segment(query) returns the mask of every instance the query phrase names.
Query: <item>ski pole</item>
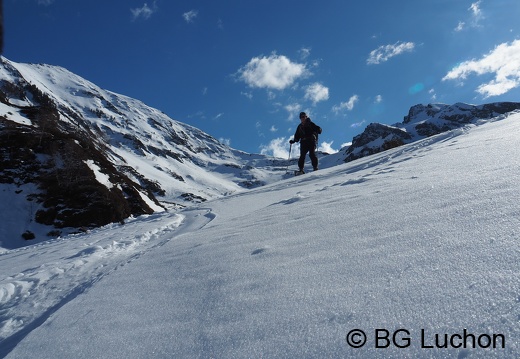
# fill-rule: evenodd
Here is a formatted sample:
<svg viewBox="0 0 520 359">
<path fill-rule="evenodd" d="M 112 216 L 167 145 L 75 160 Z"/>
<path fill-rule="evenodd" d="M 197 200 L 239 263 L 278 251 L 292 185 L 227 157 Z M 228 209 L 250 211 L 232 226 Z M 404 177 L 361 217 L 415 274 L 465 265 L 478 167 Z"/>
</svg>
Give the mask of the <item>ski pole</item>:
<svg viewBox="0 0 520 359">
<path fill-rule="evenodd" d="M 286 175 L 288 172 L 288 168 L 290 163 L 291 151 L 292 147 L 292 143 L 290 143 L 290 148 L 289 152 L 288 161 L 286 169 Z"/>
</svg>

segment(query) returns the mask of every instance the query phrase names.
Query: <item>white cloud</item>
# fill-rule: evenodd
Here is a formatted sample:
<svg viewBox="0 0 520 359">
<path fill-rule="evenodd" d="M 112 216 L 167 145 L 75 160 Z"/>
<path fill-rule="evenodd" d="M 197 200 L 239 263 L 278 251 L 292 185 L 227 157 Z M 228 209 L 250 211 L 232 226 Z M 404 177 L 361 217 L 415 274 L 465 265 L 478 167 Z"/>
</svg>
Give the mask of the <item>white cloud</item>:
<svg viewBox="0 0 520 359">
<path fill-rule="evenodd" d="M 253 98 L 253 94 L 250 92 L 241 92 L 241 96 L 242 95 L 248 98 L 248 99 L 252 99 Z"/>
<path fill-rule="evenodd" d="M 462 21 L 461 20 L 455 29 L 455 31 L 459 32 L 463 30 L 465 26 L 465 22 Z"/>
<path fill-rule="evenodd" d="M 353 128 L 357 128 L 363 126 L 363 125 L 366 121 L 367 120 L 362 120 L 362 121 L 355 123 L 351 124 L 350 127 Z"/>
<path fill-rule="evenodd" d="M 415 44 L 413 42 L 409 42 L 403 43 L 398 41 L 397 43 L 388 45 L 384 45 L 370 52 L 369 58 L 367 60 L 367 64 L 379 64 L 387 61 L 391 58 L 395 56 L 399 55 L 405 52 L 411 52 L 415 48 Z"/>
<path fill-rule="evenodd" d="M 288 119 L 291 120 L 298 117 L 299 113 L 300 111 L 301 113 L 301 105 L 297 103 L 293 103 L 285 106 L 284 108 L 289 114 L 289 115 Z"/>
<path fill-rule="evenodd" d="M 329 89 L 321 84 L 319 83 L 315 83 L 308 86 L 305 91 L 305 94 L 304 98 L 308 100 L 310 100 L 315 104 L 318 102 L 328 100 L 329 96 Z"/>
<path fill-rule="evenodd" d="M 436 101 L 437 97 L 435 90 L 436 89 L 431 88 L 433 89 L 431 89 L 427 92 L 430 94 L 431 98 L 432 101 Z"/>
<path fill-rule="evenodd" d="M 195 113 L 187 115 L 187 118 L 191 119 L 195 118 L 196 119 L 206 119 L 207 117 L 203 111 L 198 111 Z"/>
<path fill-rule="evenodd" d="M 183 12 L 183 17 L 186 22 L 189 23 L 193 22 L 194 20 L 198 15 L 198 11 L 196 10 L 191 10 L 191 11 L 184 13 Z"/>
<path fill-rule="evenodd" d="M 310 56 L 311 48 L 301 48 L 299 51 L 300 55 L 302 60 L 304 60 L 308 57 Z"/>
<path fill-rule="evenodd" d="M 484 14 L 480 6 L 482 2 L 481 0 L 471 4 L 468 10 L 471 14 L 469 19 L 468 20 L 469 24 L 463 21 L 460 21 L 455 29 L 456 32 L 459 32 L 463 30 L 467 27 L 479 27 L 480 25 L 481 20 L 485 18 Z"/>
<path fill-rule="evenodd" d="M 278 127 L 277 129 L 273 124 L 270 129 L 271 132 L 277 132 L 278 131 Z"/>
<path fill-rule="evenodd" d="M 227 138 L 222 138 L 222 137 L 218 139 L 221 143 L 226 145 L 229 146 L 231 145 L 231 140 Z"/>
<path fill-rule="evenodd" d="M 300 112 L 301 106 L 301 105 L 297 103 L 293 103 L 293 104 L 286 105 L 285 108 L 288 112 L 292 113 L 293 112 Z"/>
<path fill-rule="evenodd" d="M 338 105 L 333 106 L 332 110 L 337 114 L 342 111 L 345 110 L 351 111 L 359 100 L 359 99 L 358 95 L 352 95 L 349 100 L 345 102 L 342 102 Z"/>
<path fill-rule="evenodd" d="M 283 158 L 287 159 L 289 155 L 288 146 L 288 140 L 285 136 L 271 140 L 270 144 L 260 146 L 260 153 L 264 155 L 268 155 L 280 158 Z M 293 150 L 292 156 L 295 155 Z"/>
<path fill-rule="evenodd" d="M 471 4 L 470 8 L 468 9 L 471 12 L 474 19 L 478 20 L 483 16 L 482 11 L 480 8 L 481 0 Z"/>
<path fill-rule="evenodd" d="M 337 153 L 339 151 L 334 149 L 333 150 L 332 145 L 333 141 L 329 142 L 326 142 L 324 141 L 319 144 L 318 151 L 319 151 L 325 152 L 329 154 Z"/>
<path fill-rule="evenodd" d="M 299 78 L 308 74 L 308 72 L 305 65 L 292 62 L 286 57 L 274 54 L 268 57 L 256 57 L 251 59 L 248 63 L 238 71 L 239 78 L 251 87 L 282 90 L 290 86 Z"/>
<path fill-rule="evenodd" d="M 381 95 L 377 95 L 375 99 L 375 103 L 380 103 L 384 100 L 383 99 Z"/>
<path fill-rule="evenodd" d="M 495 74 L 494 79 L 487 83 L 481 84 L 476 91 L 486 97 L 497 96 L 505 93 L 512 89 L 520 86 L 520 40 L 514 40 L 511 44 L 507 43 L 500 44 L 496 48 L 479 60 L 465 61 L 450 71 L 442 80 L 465 80 L 470 74 L 474 73 L 478 75 L 489 74 Z"/>
<path fill-rule="evenodd" d="M 476 2 L 471 4 L 470 8 L 468 9 L 471 13 L 472 17 L 472 23 L 471 23 L 473 27 L 479 27 L 480 25 L 481 20 L 485 17 L 483 12 L 480 7 L 480 4 L 483 2 L 480 0 Z"/>
<path fill-rule="evenodd" d="M 140 8 L 132 9 L 129 10 L 132 12 L 133 20 L 136 20 L 141 17 L 142 18 L 146 20 L 150 18 L 152 14 L 156 12 L 158 8 L 157 7 L 156 2 L 154 1 L 151 8 L 147 3 L 143 3 L 145 4 Z"/>
</svg>

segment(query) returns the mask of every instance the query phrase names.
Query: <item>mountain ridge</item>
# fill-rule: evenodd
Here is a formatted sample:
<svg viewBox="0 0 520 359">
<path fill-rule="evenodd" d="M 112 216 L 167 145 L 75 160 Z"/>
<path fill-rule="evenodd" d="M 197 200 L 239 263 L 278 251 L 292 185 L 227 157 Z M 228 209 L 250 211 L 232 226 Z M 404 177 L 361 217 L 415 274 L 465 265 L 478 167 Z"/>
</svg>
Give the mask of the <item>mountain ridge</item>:
<svg viewBox="0 0 520 359">
<path fill-rule="evenodd" d="M 0 67 L 0 133 L 2 161 L 0 165 L 0 184 L 2 199 L 14 203 L 12 213 L 2 213 L 6 219 L 0 228 L 0 240 L 3 246 L 20 246 L 20 238 L 39 240 L 117 222 L 123 223 L 126 218 L 177 208 L 257 187 L 287 178 L 287 167 L 297 161 L 247 153 L 233 149 L 193 126 L 179 122 L 135 99 L 103 89 L 62 67 L 43 64 L 19 64 L 2 57 Z M 326 168 L 402 145 L 465 125 L 520 109 L 520 103 L 499 103 L 477 106 L 458 103 L 454 105 L 433 104 L 412 106 L 402 122 L 394 125 L 372 123 L 359 135 L 354 138 L 351 146 L 330 155 L 320 154 L 320 168 Z"/>
<path fill-rule="evenodd" d="M 1 237 L 4 242 L 17 231 L 17 239 L 23 233 L 24 238 L 32 239 L 41 226 L 47 226 L 48 235 L 60 235 L 68 228 L 86 229 L 114 222 L 123 222 L 125 218 L 176 208 L 262 185 L 284 175 L 287 161 L 260 155 L 249 154 L 230 148 L 195 127 L 179 122 L 137 100 L 102 89 L 63 68 L 49 65 L 19 64 L 2 57 L 0 68 L 0 129 L 2 160 L 0 167 L 3 200 L 17 202 L 18 209 L 4 216 L 11 218 L 2 225 Z M 18 227 L 15 231 L 6 227 Z"/>
<path fill-rule="evenodd" d="M 476 124 L 481 120 L 486 120 L 520 110 L 520 102 L 498 102 L 480 105 L 473 105 L 462 103 L 457 103 L 453 105 L 441 104 L 430 104 L 426 105 L 420 104 L 412 106 L 402 122 L 391 125 L 376 123 L 369 124 L 362 133 L 354 137 L 352 145 L 344 150 L 345 157 L 343 161 L 348 162 L 370 155 L 410 143 L 471 124 Z"/>
</svg>

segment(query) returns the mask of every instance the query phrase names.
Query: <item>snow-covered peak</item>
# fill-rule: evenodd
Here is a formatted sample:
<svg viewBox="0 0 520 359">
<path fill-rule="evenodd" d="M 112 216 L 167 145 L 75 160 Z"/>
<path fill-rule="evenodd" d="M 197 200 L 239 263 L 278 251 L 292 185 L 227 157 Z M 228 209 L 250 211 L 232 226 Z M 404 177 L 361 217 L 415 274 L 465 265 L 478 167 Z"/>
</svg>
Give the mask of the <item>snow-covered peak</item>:
<svg viewBox="0 0 520 359">
<path fill-rule="evenodd" d="M 19 215 L 28 211 L 21 209 L 13 218 L 15 230 L 2 228 L 3 237 L 14 237 L 19 240 L 21 234 L 29 231 L 30 237 L 37 232 L 37 224 L 66 226 L 67 221 L 55 219 L 74 207 L 75 219 L 80 218 L 81 203 L 72 204 L 69 199 L 74 196 L 65 193 L 64 183 L 79 196 L 83 195 L 81 181 L 89 182 L 88 196 L 102 192 L 117 193 L 118 201 L 122 201 L 114 215 L 92 220 L 88 219 L 73 221 L 87 227 L 122 220 L 130 215 L 137 215 L 167 208 L 178 208 L 263 185 L 284 178 L 287 161 L 266 156 L 248 154 L 231 148 L 195 127 L 174 120 L 159 110 L 149 107 L 141 101 L 103 89 L 61 67 L 42 64 L 20 64 L 1 57 L 0 70 L 0 135 L 7 140 L 2 141 L 2 151 L 14 158 L 4 163 L 3 185 L 2 200 L 17 198 L 24 203 L 30 198 L 37 199 L 28 214 Z M 50 188 L 54 188 L 59 200 L 48 200 Z M 23 225 L 31 215 L 30 225 Z M 57 231 L 44 229 L 44 233 Z M 21 195 L 12 197 L 17 191 Z"/>
<path fill-rule="evenodd" d="M 367 126 L 364 132 L 354 138 L 351 146 L 345 152 L 345 161 L 351 161 L 369 155 L 393 148 L 444 132 L 476 123 L 480 120 L 488 120 L 511 112 L 520 110 L 520 103 L 508 102 L 501 102 L 481 105 L 474 105 L 462 103 L 457 103 L 453 105 L 441 104 L 430 104 L 426 105 L 420 104 L 411 107 L 407 116 L 405 116 L 403 122 L 392 126 L 374 123 Z"/>
<path fill-rule="evenodd" d="M 442 104 L 430 104 L 426 105 L 420 104 L 411 107 L 407 116 L 404 117 L 403 125 L 411 125 L 427 121 L 441 121 L 443 120 L 468 123 L 476 119 L 487 119 L 516 110 L 520 109 L 520 103 L 504 102 L 476 105 L 468 104 L 459 102 L 452 105 Z"/>
</svg>

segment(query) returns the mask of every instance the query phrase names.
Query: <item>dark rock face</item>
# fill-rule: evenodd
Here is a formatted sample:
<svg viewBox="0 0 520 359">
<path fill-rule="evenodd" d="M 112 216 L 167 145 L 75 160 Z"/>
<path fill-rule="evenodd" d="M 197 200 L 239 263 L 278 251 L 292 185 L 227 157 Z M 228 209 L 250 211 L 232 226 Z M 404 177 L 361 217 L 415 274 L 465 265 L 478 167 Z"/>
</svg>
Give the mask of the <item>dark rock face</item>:
<svg viewBox="0 0 520 359">
<path fill-rule="evenodd" d="M 235 150 L 193 126 L 176 121 L 164 113 L 137 100 L 103 89 L 61 67 L 43 64 L 20 64 L 0 57 L 0 200 L 16 202 L 16 213 L 3 212 L 9 228 L 9 243 L 0 238 L 0 246 L 22 246 L 16 240 L 32 239 L 36 231 L 37 242 L 47 232 L 53 236 L 115 222 L 122 222 L 126 217 L 161 211 L 165 208 L 180 208 L 232 193 L 240 189 L 257 187 L 266 184 L 261 178 L 282 178 L 288 161 L 263 155 L 255 155 Z"/>
<path fill-rule="evenodd" d="M 17 109 L 27 118 L 28 125 L 11 121 L 4 116 L 0 116 L 0 183 L 12 184 L 20 188 L 27 184 L 32 184 L 38 189 L 26 198 L 34 203 L 34 220 L 39 223 L 51 226 L 58 229 L 66 227 L 83 228 L 95 227 L 114 222 L 121 222 L 129 216 L 154 213 L 143 197 L 148 197 L 148 201 L 159 204 L 151 192 L 131 180 L 108 160 L 103 143 L 99 134 L 93 133 L 88 126 L 82 123 L 81 118 L 76 118 L 78 126 L 60 121 L 60 108 L 48 97 L 35 87 L 19 79 L 18 83 L 2 81 L 0 85 L 0 102 Z M 31 97 L 33 106 L 16 106 L 16 100 Z M 105 184 L 96 177 L 101 175 L 107 179 Z M 24 238 L 31 239 L 31 235 L 24 233 Z M 18 195 L 25 195 L 21 189 Z"/>
<path fill-rule="evenodd" d="M 408 114 L 404 119 L 402 123 L 391 126 L 374 123 L 367 126 L 364 132 L 354 138 L 350 147 L 346 150 L 344 162 L 347 162 L 409 143 L 444 132 L 449 131 L 482 119 L 490 119 L 520 109 L 520 103 L 512 102 L 483 104 L 478 106 L 459 103 L 453 105 L 435 104 L 424 105 L 420 104 L 411 107 Z"/>
<path fill-rule="evenodd" d="M 401 146 L 411 139 L 411 135 L 404 130 L 391 126 L 375 123 L 371 123 L 366 128 L 363 133 L 354 137 L 352 144 L 347 151 L 347 157 L 345 158 L 345 162 L 350 162 L 350 161 L 396 147 Z"/>
<path fill-rule="evenodd" d="M 520 109 L 520 103 L 512 102 L 500 102 L 498 103 L 493 103 L 477 106 L 460 103 L 452 105 L 443 105 L 435 104 L 424 105 L 420 104 L 411 107 L 407 116 L 404 117 L 403 124 L 408 124 L 413 122 L 419 118 L 438 119 L 452 122 L 462 124 L 470 123 L 476 119 L 487 119 Z"/>
</svg>

